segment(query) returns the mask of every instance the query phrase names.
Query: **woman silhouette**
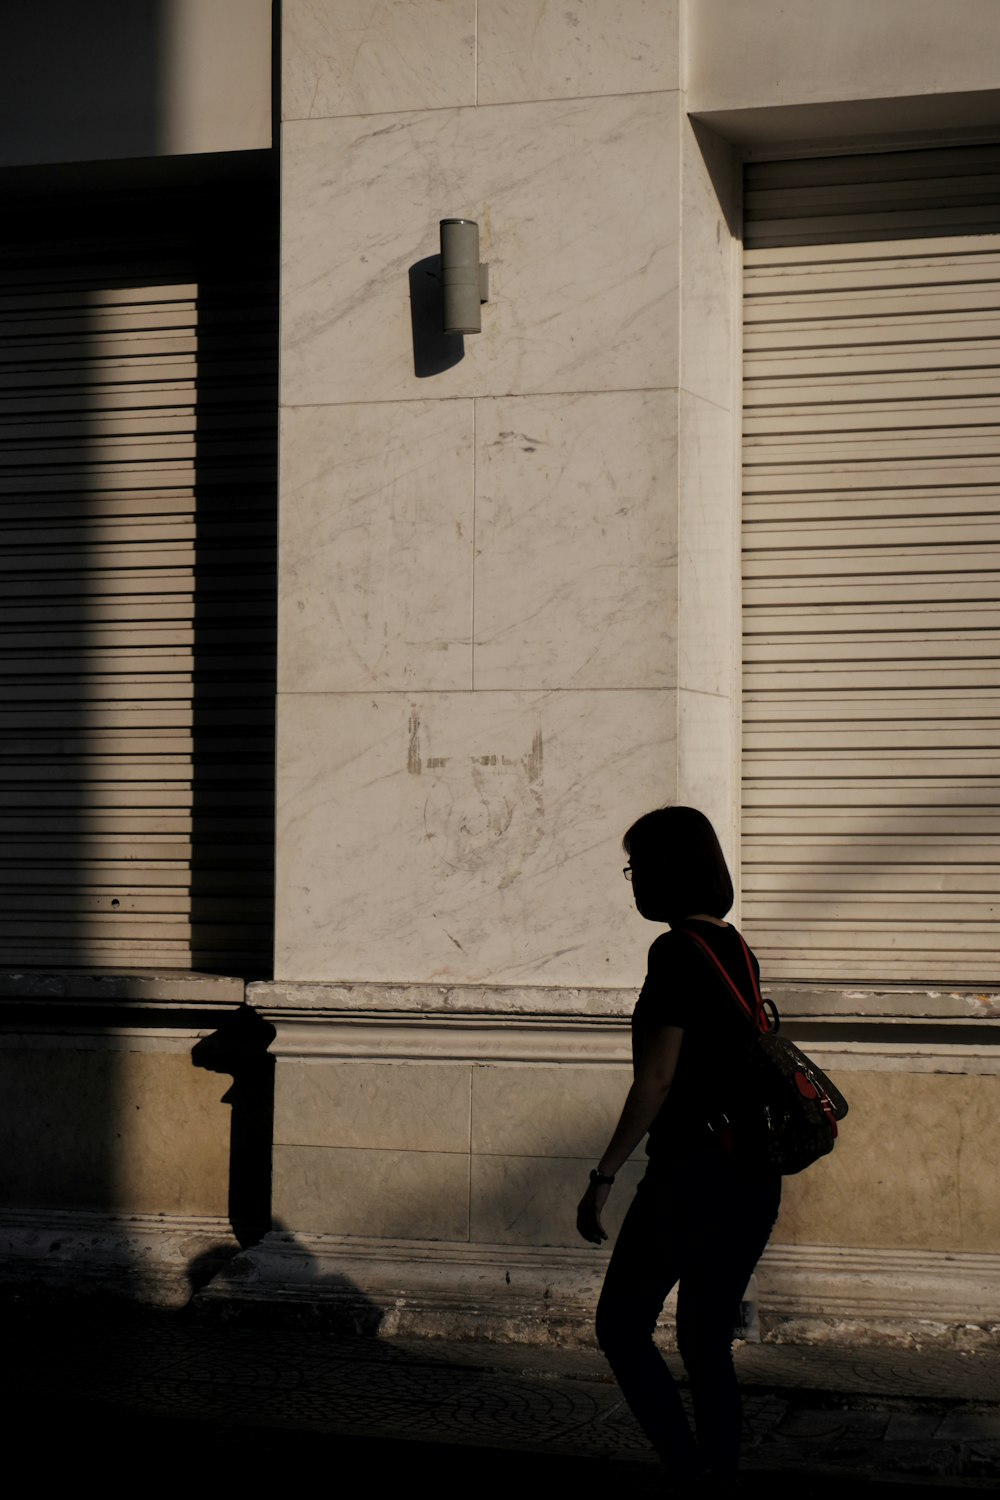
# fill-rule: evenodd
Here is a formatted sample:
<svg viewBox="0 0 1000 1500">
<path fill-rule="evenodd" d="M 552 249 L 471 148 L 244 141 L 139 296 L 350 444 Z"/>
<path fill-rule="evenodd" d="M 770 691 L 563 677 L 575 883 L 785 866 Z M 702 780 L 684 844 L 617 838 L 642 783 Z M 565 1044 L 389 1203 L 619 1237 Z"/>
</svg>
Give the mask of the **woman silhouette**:
<svg viewBox="0 0 1000 1500">
<path fill-rule="evenodd" d="M 780 1176 L 735 1137 L 729 1120 L 737 1115 L 748 1022 L 697 939 L 708 945 L 752 1007 L 754 999 L 749 965 L 758 966 L 736 929 L 723 920 L 733 901 L 733 887 L 719 841 L 709 820 L 693 807 L 660 808 L 639 819 L 622 839 L 637 909 L 648 920 L 670 925 L 649 949 L 647 975 L 632 1017 L 634 1079 L 614 1132 L 578 1208 L 577 1228 L 593 1244 L 607 1238 L 600 1216 L 617 1172 L 647 1132 L 648 1166 L 618 1236 L 597 1309 L 597 1337 L 629 1405 L 676 1485 L 724 1495 L 737 1482 L 742 1414 L 731 1349 L 742 1293 L 766 1244 L 780 1204 Z M 677 1284 L 677 1344 L 691 1383 L 697 1441 L 690 1429 L 673 1379 L 652 1339 L 667 1293 Z"/>
</svg>

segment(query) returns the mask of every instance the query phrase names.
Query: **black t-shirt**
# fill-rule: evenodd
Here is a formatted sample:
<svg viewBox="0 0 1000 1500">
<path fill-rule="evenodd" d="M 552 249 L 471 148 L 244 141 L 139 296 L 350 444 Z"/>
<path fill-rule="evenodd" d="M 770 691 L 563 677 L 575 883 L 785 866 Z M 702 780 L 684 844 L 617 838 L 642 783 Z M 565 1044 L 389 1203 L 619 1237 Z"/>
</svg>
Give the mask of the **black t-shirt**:
<svg viewBox="0 0 1000 1500">
<path fill-rule="evenodd" d="M 647 975 L 632 1016 L 633 1068 L 650 1033 L 668 1024 L 682 1029 L 684 1034 L 675 1075 L 668 1097 L 649 1131 L 646 1150 L 652 1156 L 662 1150 L 689 1149 L 712 1145 L 708 1123 L 737 1105 L 745 1073 L 742 1064 L 752 1032 L 751 1023 L 713 963 L 693 939 L 678 928 L 660 935 L 649 948 Z M 753 1010 L 755 996 L 741 941 L 736 928 L 688 918 L 685 924 L 709 945 Z M 759 982 L 759 965 L 751 952 L 755 974 Z"/>
</svg>

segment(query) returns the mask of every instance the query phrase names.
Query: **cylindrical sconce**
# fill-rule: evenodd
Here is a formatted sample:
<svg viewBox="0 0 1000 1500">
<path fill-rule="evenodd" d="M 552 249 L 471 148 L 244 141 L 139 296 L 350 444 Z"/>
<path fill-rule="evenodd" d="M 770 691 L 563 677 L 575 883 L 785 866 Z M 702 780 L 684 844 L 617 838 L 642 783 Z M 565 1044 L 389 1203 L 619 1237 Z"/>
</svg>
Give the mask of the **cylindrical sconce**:
<svg viewBox="0 0 1000 1500">
<path fill-rule="evenodd" d="M 440 220 L 441 271 L 443 295 L 443 331 L 447 334 L 477 333 L 481 331 L 481 303 L 487 301 L 486 268 L 479 262 L 479 225 L 474 221 L 458 218 Z"/>
</svg>

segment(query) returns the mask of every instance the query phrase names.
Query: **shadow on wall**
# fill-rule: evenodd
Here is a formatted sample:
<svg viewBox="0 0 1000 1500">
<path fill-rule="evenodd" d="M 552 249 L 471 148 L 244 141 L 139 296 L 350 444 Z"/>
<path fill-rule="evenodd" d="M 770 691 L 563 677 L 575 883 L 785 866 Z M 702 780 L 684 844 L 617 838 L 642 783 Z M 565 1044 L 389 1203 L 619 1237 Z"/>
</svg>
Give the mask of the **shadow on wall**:
<svg viewBox="0 0 1000 1500">
<path fill-rule="evenodd" d="M 229 1177 L 229 1216 L 233 1232 L 242 1249 L 254 1244 L 271 1229 L 271 1162 L 274 1110 L 274 1058 L 267 1050 L 275 1034 L 273 1027 L 248 1006 L 243 1006 L 214 1033 L 195 1044 L 192 1053 L 193 1066 L 232 1076 L 232 1084 L 221 1098 L 231 1109 Z M 199 1259 L 191 1268 L 190 1279 L 193 1293 L 205 1284 L 231 1254 L 231 1250 L 221 1257 L 213 1253 Z"/>
<path fill-rule="evenodd" d="M 0 582 L 0 728 L 2 732 L 0 969 L 47 970 L 126 962 L 116 951 L 121 927 L 133 923 L 133 903 L 116 891 L 114 869 L 139 792 L 135 786 L 110 789 L 106 768 L 122 733 L 122 668 L 109 675 L 101 655 L 117 629 L 118 600 L 107 598 L 103 615 L 93 608 L 94 580 L 101 567 L 96 538 L 121 535 L 128 482 L 101 385 L 114 365 L 123 368 L 120 289 L 96 200 L 81 190 L 100 169 L 73 164 L 74 152 L 90 158 L 154 155 L 163 140 L 165 21 L 163 0 L 143 0 L 124 8 L 114 0 L 95 0 L 86 7 L 56 0 L 47 5 L 6 8 L 0 67 L 3 217 L 0 233 Z M 72 1157 L 86 1156 L 84 1179 L 105 1183 L 116 1170 L 112 1108 L 86 1142 L 60 1117 L 69 1089 L 76 1088 L 76 1114 L 95 1114 L 94 1095 L 115 1092 L 118 1057 L 104 1050 L 83 1086 L 74 1078 L 69 1050 L 51 1053 L 52 1069 L 42 1067 L 46 1054 L 30 1040 L 22 1053 L 9 1048 L 4 1061 L 3 1143 L 26 1136 L 42 1148 L 8 1160 L 0 1182 L 0 1203 L 16 1210 L 43 1204 L 61 1209 L 79 1201 L 79 1178 L 65 1167 L 56 1142 L 63 1130 Z M 16 1006 L 10 1029 L 39 1030 L 34 1016 Z M 28 1114 L 15 1118 L 13 1100 L 20 1090 Z M 123 120 L 130 137 L 123 152 Z"/>
<path fill-rule="evenodd" d="M 243 153 L 241 159 L 145 161 L 2 172 L 7 211 L 0 240 L 0 280 L 9 315 L 0 332 L 0 524 L 3 536 L 0 608 L 3 751 L 0 970 L 17 971 L 3 990 L 7 1021 L 26 1043 L 5 1049 L 2 1138 L 11 1145 L 0 1180 L 0 1204 L 9 1211 L 161 1212 L 148 1177 L 136 1188 L 135 1155 L 121 1117 L 128 1085 L 122 1054 L 163 1051 L 114 1041 L 124 1027 L 176 1026 L 179 1013 L 135 1009 L 96 979 L 65 1009 L 79 1043 L 58 1042 L 58 971 L 206 970 L 252 978 L 268 972 L 271 957 L 276 513 L 276 202 L 270 153 Z M 236 1186 L 234 1210 L 242 1226 L 261 1217 Z M 184 1149 L 177 1121 L 168 1113 L 160 1129 Z"/>
<path fill-rule="evenodd" d="M 281 1220 L 273 1220 L 272 1232 L 278 1239 L 283 1272 L 278 1296 L 273 1282 L 268 1283 L 266 1294 L 255 1303 L 253 1293 L 255 1269 L 250 1262 L 242 1262 L 226 1273 L 226 1279 L 239 1304 L 241 1321 L 256 1308 L 259 1316 L 270 1323 L 276 1316 L 286 1317 L 291 1309 L 300 1321 L 321 1322 L 324 1328 L 351 1336 L 376 1338 L 388 1313 L 342 1272 L 324 1273 L 318 1260 Z M 192 1261 L 188 1268 L 188 1279 L 193 1295 L 209 1284 L 233 1257 L 231 1252 L 220 1255 L 210 1251 Z M 212 1307 L 212 1302 L 198 1302 L 199 1308 Z M 223 1301 L 216 1305 L 223 1308 L 228 1304 Z"/>
<path fill-rule="evenodd" d="M 441 255 L 437 254 L 416 262 L 409 270 L 410 303 L 414 366 L 414 374 L 419 379 L 437 375 L 459 363 L 465 357 L 464 338 L 461 334 L 445 334 L 442 330 L 442 302 Z"/>
</svg>

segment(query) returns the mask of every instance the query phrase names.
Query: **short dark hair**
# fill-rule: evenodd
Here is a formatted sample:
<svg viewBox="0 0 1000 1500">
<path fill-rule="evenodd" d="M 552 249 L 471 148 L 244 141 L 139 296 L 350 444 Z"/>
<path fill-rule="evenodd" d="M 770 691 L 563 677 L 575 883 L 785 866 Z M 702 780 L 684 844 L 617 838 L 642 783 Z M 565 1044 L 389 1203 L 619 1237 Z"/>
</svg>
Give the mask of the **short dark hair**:
<svg viewBox="0 0 1000 1500">
<path fill-rule="evenodd" d="M 708 818 L 697 809 L 685 806 L 665 806 L 647 813 L 630 826 L 621 842 L 627 857 L 646 864 L 664 895 L 667 908 L 678 918 L 700 912 L 722 919 L 732 906 L 734 899 L 733 883 L 715 829 Z"/>
</svg>

